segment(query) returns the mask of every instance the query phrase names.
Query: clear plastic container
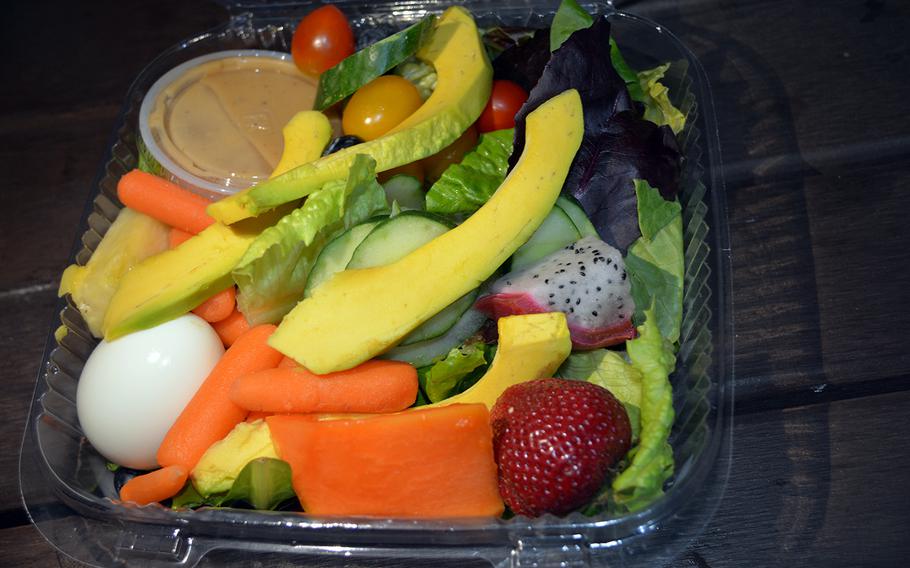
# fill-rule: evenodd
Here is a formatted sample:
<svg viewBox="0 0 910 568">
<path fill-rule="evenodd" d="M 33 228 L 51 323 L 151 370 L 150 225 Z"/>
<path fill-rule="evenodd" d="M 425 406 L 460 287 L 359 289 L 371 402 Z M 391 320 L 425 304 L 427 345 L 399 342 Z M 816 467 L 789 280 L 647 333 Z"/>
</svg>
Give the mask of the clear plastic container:
<svg viewBox="0 0 910 568">
<path fill-rule="evenodd" d="M 495 566 L 564 565 L 656 566 L 670 560 L 703 529 L 716 507 L 726 482 L 732 445 L 733 338 L 729 286 L 730 262 L 720 150 L 710 89 L 698 60 L 668 31 L 648 20 L 614 11 L 607 5 L 587 4 L 588 9 L 609 15 L 614 35 L 632 64 L 640 68 L 669 61 L 674 63 L 666 80 L 673 102 L 689 117 L 680 139 L 685 156 L 682 194 L 686 270 L 683 319 L 677 370 L 672 376 L 676 420 L 671 435 L 677 469 L 663 497 L 645 509 L 629 515 L 586 517 L 576 513 L 566 517 L 421 521 L 365 518 L 320 518 L 298 513 L 219 509 L 172 511 L 159 506 L 138 507 L 115 504 L 114 475 L 105 468 L 105 460 L 88 445 L 79 429 L 74 402 L 77 378 L 95 342 L 72 303 L 60 300 L 60 320 L 69 330 L 58 346 L 51 328 L 21 450 L 20 478 L 23 501 L 36 527 L 59 552 L 92 565 L 195 566 L 228 563 L 294 565 L 370 565 L 437 564 Z M 138 109 L 146 92 L 161 75 L 193 57 L 228 49 L 288 50 L 293 27 L 308 6 L 257 4 L 233 7 L 235 16 L 222 26 L 170 48 L 147 67 L 131 86 L 117 129 L 118 135 L 97 181 L 98 193 L 86 211 L 83 247 L 74 254 L 75 261 L 84 264 L 117 214 L 116 181 L 137 164 Z M 359 31 L 378 27 L 384 34 L 430 12 L 441 12 L 446 2 L 379 2 L 337 1 Z M 481 26 L 500 25 L 543 28 L 552 17 L 556 2 L 498 2 L 478 0 L 464 3 Z"/>
</svg>

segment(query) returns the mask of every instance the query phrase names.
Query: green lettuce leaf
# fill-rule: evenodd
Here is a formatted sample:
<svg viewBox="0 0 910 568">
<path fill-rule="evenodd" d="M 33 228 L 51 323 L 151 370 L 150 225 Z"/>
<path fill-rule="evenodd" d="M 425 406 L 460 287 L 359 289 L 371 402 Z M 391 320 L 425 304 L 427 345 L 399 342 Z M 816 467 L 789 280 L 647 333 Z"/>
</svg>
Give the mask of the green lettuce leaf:
<svg viewBox="0 0 910 568">
<path fill-rule="evenodd" d="M 582 380 L 596 384 L 609 390 L 620 402 L 640 407 L 641 403 L 641 387 L 642 377 L 640 371 L 626 361 L 618 352 L 606 349 L 598 349 L 590 351 L 576 352 L 569 356 L 556 372 L 557 377 L 568 378 Z"/>
<path fill-rule="evenodd" d="M 284 217 L 275 225 L 265 230 L 250 246 L 231 275 L 239 288 L 238 307 L 252 325 L 277 322 L 294 307 L 302 296 L 307 277 L 319 252 L 326 243 L 342 231 L 387 208 L 385 194 L 375 177 L 375 160 L 365 155 L 357 155 L 346 181 L 332 181 L 310 195 L 302 206 Z"/>
<path fill-rule="evenodd" d="M 659 191 L 642 180 L 635 180 L 639 224 L 642 235 L 630 247 L 625 259 L 626 267 L 631 279 L 632 294 L 636 307 L 634 318 L 637 325 L 643 322 L 645 306 L 654 306 L 654 316 L 660 332 L 673 344 L 678 341 L 682 315 L 682 300 L 684 276 L 684 258 L 683 253 L 681 207 L 677 201 L 667 201 L 661 197 Z"/>
<path fill-rule="evenodd" d="M 435 89 L 438 77 L 434 67 L 430 64 L 412 57 L 400 64 L 395 68 L 394 73 L 403 77 L 413 84 L 417 89 L 422 99 L 426 100 Z"/>
<path fill-rule="evenodd" d="M 496 190 L 505 178 L 508 167 L 508 160 L 512 151 L 513 129 L 505 129 L 482 134 L 477 147 L 467 154 L 460 163 L 450 165 L 439 179 L 429 190 L 426 197 L 427 211 L 444 214 L 459 213 L 471 213 L 484 204 Z"/>
<path fill-rule="evenodd" d="M 663 337 L 657 325 L 653 307 L 645 311 L 646 318 L 644 324 L 638 327 L 639 337 L 626 343 L 628 354 L 634 367 L 642 374 L 642 385 L 640 415 L 641 426 L 639 443 L 631 449 L 627 457 L 630 463 L 612 482 L 613 498 L 616 503 L 633 511 L 643 508 L 663 494 L 663 483 L 672 475 L 674 467 L 673 454 L 668 438 L 674 419 L 672 392 L 669 376 L 675 367 L 674 346 Z"/>
<path fill-rule="evenodd" d="M 611 37 L 609 41 L 610 45 L 610 58 L 613 67 L 626 84 L 627 89 L 633 100 L 639 101 L 644 96 L 638 81 L 637 73 L 627 62 L 619 49 L 618 45 L 615 40 Z"/>
<path fill-rule="evenodd" d="M 225 492 L 204 496 L 197 491 L 192 482 L 188 482 L 182 491 L 172 499 L 171 507 L 175 509 L 194 508 L 205 506 L 217 507 L 247 504 L 258 510 L 272 510 L 285 501 L 296 497 L 292 484 L 291 468 L 287 462 L 273 458 L 258 458 L 249 462 L 240 472 L 229 490 Z"/>
<path fill-rule="evenodd" d="M 642 104 L 644 108 L 643 118 L 658 125 L 668 125 L 676 135 L 682 131 L 685 125 L 685 116 L 669 101 L 669 89 L 659 81 L 670 67 L 669 63 L 645 71 L 637 72 L 627 63 L 614 39 L 610 38 L 610 57 L 614 68 L 626 84 L 627 89 L 632 99 Z"/>
<path fill-rule="evenodd" d="M 550 30 L 550 51 L 554 51 L 559 48 L 568 37 L 577 30 L 589 27 L 593 24 L 593 18 L 574 0 L 562 0 L 553 19 Z"/>
<path fill-rule="evenodd" d="M 258 510 L 272 510 L 285 501 L 294 498 L 295 494 L 292 484 L 292 478 L 290 465 L 282 460 L 271 458 L 257 458 L 248 463 L 241 471 L 231 488 L 221 502 L 222 507 L 239 503 L 246 503 Z"/>
<path fill-rule="evenodd" d="M 642 387 L 642 377 L 641 372 L 625 360 L 620 353 L 606 348 L 589 351 L 572 353 L 555 373 L 557 377 L 587 381 L 608 389 L 625 407 L 632 429 L 632 444 L 637 442 L 640 429 L 640 411 Z"/>
<path fill-rule="evenodd" d="M 668 125 L 678 135 L 684 128 L 686 119 L 682 112 L 673 105 L 669 98 L 669 89 L 660 82 L 671 64 L 667 63 L 646 71 L 638 72 L 637 77 L 643 96 L 644 113 L 643 118 L 659 125 Z"/>
<path fill-rule="evenodd" d="M 472 341 L 452 349 L 445 358 L 427 367 L 422 368 L 417 372 L 421 386 L 429 402 L 434 403 L 445 399 L 454 394 L 463 380 L 471 378 L 476 370 L 485 366 L 488 362 L 485 346 L 481 341 Z"/>
<path fill-rule="evenodd" d="M 211 499 L 202 496 L 195 488 L 192 482 L 188 481 L 181 492 L 172 498 L 171 504 L 171 508 L 175 510 L 189 508 L 194 508 L 212 504 Z M 222 498 L 218 497 L 216 501 L 220 502 Z"/>
</svg>

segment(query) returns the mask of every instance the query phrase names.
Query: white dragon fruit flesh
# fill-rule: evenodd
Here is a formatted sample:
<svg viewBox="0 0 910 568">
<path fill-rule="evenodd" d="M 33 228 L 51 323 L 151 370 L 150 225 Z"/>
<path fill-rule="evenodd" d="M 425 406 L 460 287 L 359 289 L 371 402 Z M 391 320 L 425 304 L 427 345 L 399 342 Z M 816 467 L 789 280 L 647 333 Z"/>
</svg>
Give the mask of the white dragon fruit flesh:
<svg viewBox="0 0 910 568">
<path fill-rule="evenodd" d="M 565 313 L 574 349 L 593 349 L 618 344 L 635 337 L 635 330 L 631 320 L 635 308 L 631 293 L 631 286 L 620 251 L 595 237 L 586 237 L 551 254 L 532 266 L 507 274 L 493 283 L 489 293 L 478 299 L 474 307 L 494 318 L 514 315 L 560 311 Z"/>
</svg>

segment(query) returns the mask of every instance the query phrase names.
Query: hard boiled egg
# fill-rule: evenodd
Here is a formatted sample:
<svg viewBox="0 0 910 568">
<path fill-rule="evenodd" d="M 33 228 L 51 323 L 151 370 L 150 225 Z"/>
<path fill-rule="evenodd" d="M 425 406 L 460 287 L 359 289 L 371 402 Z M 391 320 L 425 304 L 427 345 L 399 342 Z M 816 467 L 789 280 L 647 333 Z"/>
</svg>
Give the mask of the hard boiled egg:
<svg viewBox="0 0 910 568">
<path fill-rule="evenodd" d="M 152 469 L 157 467 L 156 452 L 167 432 L 225 351 L 221 340 L 209 324 L 197 316 L 188 314 L 150 329 L 133 333 L 110 342 L 101 341 L 91 354 L 83 369 L 77 388 L 77 414 L 86 438 L 99 453 L 112 462 L 135 469 Z"/>
</svg>

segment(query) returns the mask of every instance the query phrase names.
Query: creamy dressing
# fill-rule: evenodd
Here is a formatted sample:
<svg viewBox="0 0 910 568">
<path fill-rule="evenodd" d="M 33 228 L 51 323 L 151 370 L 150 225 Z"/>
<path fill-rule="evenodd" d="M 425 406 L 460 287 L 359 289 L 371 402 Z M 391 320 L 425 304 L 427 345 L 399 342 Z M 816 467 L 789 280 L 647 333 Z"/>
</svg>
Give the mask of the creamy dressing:
<svg viewBox="0 0 910 568">
<path fill-rule="evenodd" d="M 312 109 L 317 87 L 315 80 L 300 73 L 292 62 L 262 57 L 233 57 L 206 62 L 189 70 L 160 92 L 149 116 L 148 123 L 153 137 L 163 151 L 183 169 L 201 178 L 231 187 L 242 188 L 268 177 L 279 161 L 283 150 L 282 127 L 299 111 Z"/>
</svg>

